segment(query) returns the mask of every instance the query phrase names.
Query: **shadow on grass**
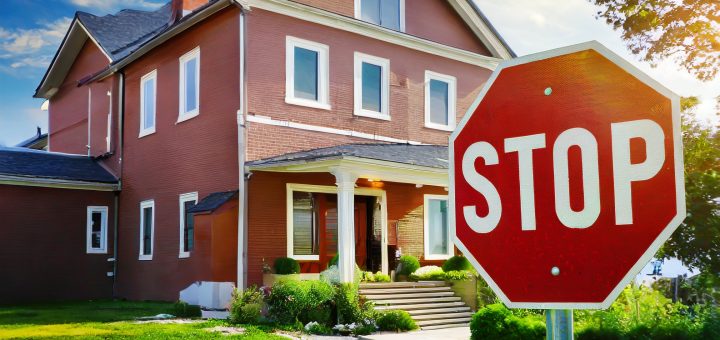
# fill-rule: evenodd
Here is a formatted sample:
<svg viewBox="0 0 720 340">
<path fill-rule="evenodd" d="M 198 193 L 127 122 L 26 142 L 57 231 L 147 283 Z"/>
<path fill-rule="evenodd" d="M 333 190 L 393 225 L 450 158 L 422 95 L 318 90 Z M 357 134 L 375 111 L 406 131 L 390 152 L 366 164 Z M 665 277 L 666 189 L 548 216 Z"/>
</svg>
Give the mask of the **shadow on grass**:
<svg viewBox="0 0 720 340">
<path fill-rule="evenodd" d="M 101 300 L 98 301 L 58 302 L 48 303 L 37 303 L 21 305 L 4 306 L 0 307 L 0 325 L 44 325 L 70 323 L 103 322 L 109 322 L 133 320 L 139 317 L 151 316 L 163 313 L 173 314 L 173 303 L 163 302 L 141 302 L 121 301 Z"/>
</svg>

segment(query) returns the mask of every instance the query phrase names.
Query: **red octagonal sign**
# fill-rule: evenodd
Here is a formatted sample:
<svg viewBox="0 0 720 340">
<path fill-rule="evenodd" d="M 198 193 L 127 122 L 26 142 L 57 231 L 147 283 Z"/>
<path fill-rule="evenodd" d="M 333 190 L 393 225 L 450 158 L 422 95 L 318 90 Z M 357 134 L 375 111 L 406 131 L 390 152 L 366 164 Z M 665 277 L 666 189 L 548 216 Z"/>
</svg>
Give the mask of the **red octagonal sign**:
<svg viewBox="0 0 720 340">
<path fill-rule="evenodd" d="M 579 308 L 607 308 L 685 218 L 684 180 L 678 97 L 597 42 L 591 42 L 507 61 L 501 64 L 451 137 L 450 146 L 450 216 L 456 244 L 467 256 L 503 301 L 510 307 L 554 309 Z"/>
</svg>

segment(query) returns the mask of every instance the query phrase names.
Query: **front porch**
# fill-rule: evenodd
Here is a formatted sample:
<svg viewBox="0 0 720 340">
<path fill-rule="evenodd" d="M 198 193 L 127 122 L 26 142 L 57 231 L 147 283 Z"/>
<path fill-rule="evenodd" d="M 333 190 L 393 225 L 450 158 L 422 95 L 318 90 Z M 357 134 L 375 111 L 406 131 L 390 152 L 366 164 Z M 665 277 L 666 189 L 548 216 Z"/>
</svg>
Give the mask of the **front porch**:
<svg viewBox="0 0 720 340">
<path fill-rule="evenodd" d="M 356 264 L 364 270 L 389 274 L 395 267 L 396 251 L 415 256 L 424 264 L 438 264 L 454 254 L 455 250 L 451 242 L 447 217 L 447 148 L 443 146 L 430 146 L 387 144 L 357 144 L 300 152 L 248 163 L 252 176 L 248 183 L 248 284 L 261 284 L 262 263 L 271 264 L 277 257 L 289 257 L 299 260 L 303 273 L 318 273 L 326 268 L 336 254 L 342 282 L 353 282 Z"/>
</svg>

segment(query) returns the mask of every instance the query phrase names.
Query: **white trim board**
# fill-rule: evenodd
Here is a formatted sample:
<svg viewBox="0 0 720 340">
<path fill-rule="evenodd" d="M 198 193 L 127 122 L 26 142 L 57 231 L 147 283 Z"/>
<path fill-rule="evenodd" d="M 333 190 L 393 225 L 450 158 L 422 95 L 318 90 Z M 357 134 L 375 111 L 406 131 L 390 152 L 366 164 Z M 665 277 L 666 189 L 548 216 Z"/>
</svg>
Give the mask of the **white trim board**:
<svg viewBox="0 0 720 340">
<path fill-rule="evenodd" d="M 652 258 L 659 248 L 673 233 L 686 217 L 684 176 L 683 149 L 680 128 L 680 97 L 612 51 L 596 41 L 587 42 L 533 54 L 502 62 L 491 76 L 450 137 L 449 150 L 449 174 L 450 188 L 449 192 L 450 200 L 449 208 L 450 226 L 455 244 L 475 267 L 483 278 L 503 302 L 511 308 L 550 309 L 607 309 L 623 290 Z M 677 215 L 670 221 L 665 229 L 652 243 L 645 252 L 635 263 L 605 300 L 599 303 L 578 302 L 558 303 L 512 302 L 492 279 L 456 235 L 454 172 L 455 163 L 454 156 L 454 142 L 465 125 L 479 105 L 503 69 L 523 64 L 587 50 L 594 50 L 643 83 L 671 100 L 674 141 L 674 162 Z"/>
</svg>

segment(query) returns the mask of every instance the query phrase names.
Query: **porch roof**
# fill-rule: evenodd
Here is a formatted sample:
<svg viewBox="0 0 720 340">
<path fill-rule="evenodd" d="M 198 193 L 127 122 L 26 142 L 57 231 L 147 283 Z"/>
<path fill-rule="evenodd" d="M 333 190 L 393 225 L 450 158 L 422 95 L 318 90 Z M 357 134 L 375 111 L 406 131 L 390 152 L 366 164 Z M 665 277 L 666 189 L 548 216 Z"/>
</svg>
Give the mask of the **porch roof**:
<svg viewBox="0 0 720 340">
<path fill-rule="evenodd" d="M 361 178 L 419 184 L 447 186 L 448 182 L 448 146 L 434 145 L 386 144 L 348 144 L 290 153 L 269 158 L 247 162 L 250 171 L 295 172 L 334 172 L 338 170 L 350 172 Z"/>
</svg>

